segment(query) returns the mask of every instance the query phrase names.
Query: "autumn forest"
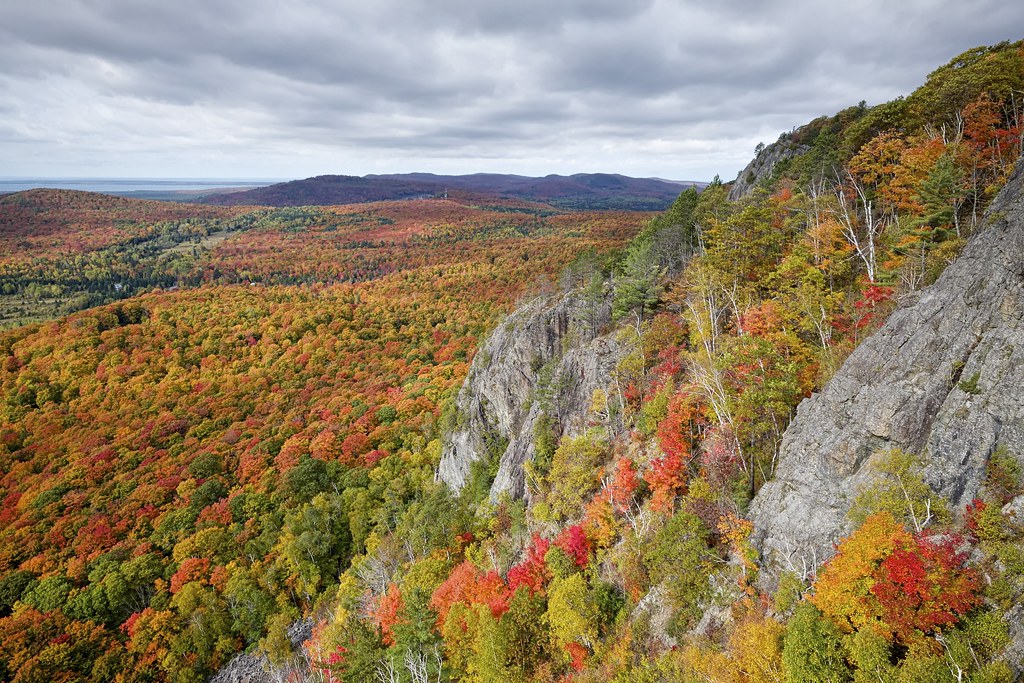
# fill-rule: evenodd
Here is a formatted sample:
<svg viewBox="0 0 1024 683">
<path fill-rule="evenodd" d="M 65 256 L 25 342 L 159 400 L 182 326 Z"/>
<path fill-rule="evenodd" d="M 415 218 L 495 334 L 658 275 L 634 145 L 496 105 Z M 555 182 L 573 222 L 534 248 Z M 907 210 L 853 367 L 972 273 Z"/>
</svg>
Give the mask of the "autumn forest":
<svg viewBox="0 0 1024 683">
<path fill-rule="evenodd" d="M 458 197 L 299 207 L 224 206 L 146 201 L 63 190 L 30 190 L 0 198 L 0 681 L 203 681 L 215 676 L 243 652 L 268 681 L 845 683 L 1013 682 L 1020 666 L 1005 654 L 1024 594 L 1024 524 L 1003 508 L 1024 493 L 1023 453 L 1002 446 L 991 455 L 980 495 L 961 510 L 936 495 L 922 477 L 922 454 L 892 450 L 872 456 L 876 475 L 852 500 L 848 532 L 821 566 L 770 568 L 759 553 L 747 512 L 752 498 L 774 474 L 784 433 L 801 401 L 820 389 L 902 301 L 934 282 L 985 223 L 985 210 L 1013 172 L 1024 140 L 1024 43 L 972 49 L 937 70 L 911 95 L 873 107 L 862 103 L 794 129 L 755 154 L 773 162 L 745 179 L 744 194 L 719 180 L 683 191 L 665 212 L 576 210 L 519 199 Z M 583 302 L 573 324 L 605 336 L 623 350 L 603 389 L 588 397 L 583 431 L 563 434 L 542 390 L 533 399 L 549 413 L 536 422 L 524 496 L 490 495 L 505 445 L 494 436 L 459 491 L 435 476 L 448 438 L 468 421 L 455 400 L 484 341 L 513 310 L 531 300 L 568 296 Z M 970 393 L 979 378 L 957 375 L 952 381 Z"/>
</svg>

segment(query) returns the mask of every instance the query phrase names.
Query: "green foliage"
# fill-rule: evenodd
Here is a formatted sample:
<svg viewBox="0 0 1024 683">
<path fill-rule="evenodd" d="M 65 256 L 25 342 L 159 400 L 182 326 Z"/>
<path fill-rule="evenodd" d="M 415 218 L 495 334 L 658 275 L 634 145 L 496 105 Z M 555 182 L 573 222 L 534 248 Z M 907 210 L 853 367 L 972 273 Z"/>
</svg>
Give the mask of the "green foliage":
<svg viewBox="0 0 1024 683">
<path fill-rule="evenodd" d="M 569 438 L 563 438 L 553 455 L 551 469 L 546 479 L 548 491 L 544 499 L 550 510 L 553 520 L 566 520 L 577 516 L 582 509 L 583 504 L 599 484 L 596 469 L 607 457 L 607 446 L 596 433 Z"/>
<path fill-rule="evenodd" d="M 271 663 L 277 666 L 287 665 L 292 659 L 294 652 L 288 634 L 292 621 L 286 614 L 280 613 L 272 617 L 266 624 L 267 635 L 259 642 L 260 650 L 266 654 Z"/>
<path fill-rule="evenodd" d="M 934 493 L 921 477 L 922 460 L 919 456 L 894 449 L 890 451 L 876 453 L 869 461 L 869 466 L 878 476 L 873 482 L 858 492 L 848 516 L 858 526 L 874 513 L 885 511 L 911 529 L 921 529 L 929 523 L 945 523 L 949 521 L 950 515 L 945 501 Z"/>
<path fill-rule="evenodd" d="M 982 93 L 990 93 L 999 100 L 1007 99 L 1012 93 L 1024 90 L 1024 43 L 1020 42 L 1005 42 L 989 47 L 978 47 L 964 52 L 930 74 L 925 84 L 916 90 L 907 100 L 907 110 L 913 122 L 942 124 L 951 122 L 956 114 Z"/>
<path fill-rule="evenodd" d="M 500 456 L 488 456 L 471 462 L 465 486 L 460 493 L 461 499 L 468 503 L 478 503 L 487 499 L 500 466 Z"/>
<path fill-rule="evenodd" d="M 1010 641 L 1007 624 L 997 611 L 979 610 L 961 623 L 957 628 L 943 634 L 943 641 L 948 659 L 964 670 L 977 672 L 979 664 L 990 662 L 1003 651 Z"/>
<path fill-rule="evenodd" d="M 552 581 L 548 593 L 548 609 L 545 617 L 553 637 L 558 644 L 564 646 L 570 643 L 577 642 L 591 648 L 597 641 L 600 617 L 598 604 L 591 593 L 584 577 L 577 573 L 564 578 L 557 577 Z"/>
<path fill-rule="evenodd" d="M 929 226 L 932 230 L 932 238 L 936 241 L 943 241 L 948 235 L 939 231 L 950 228 L 956 224 L 959 232 L 959 227 L 957 218 L 960 206 L 966 198 L 967 189 L 963 170 L 956 164 L 952 154 L 946 151 L 938 159 L 927 176 L 920 184 L 917 189 L 918 194 L 917 198 L 923 209 L 922 215 L 915 221 L 916 225 Z"/>
<path fill-rule="evenodd" d="M 253 644 L 259 641 L 265 634 L 266 625 L 277 611 L 274 597 L 260 583 L 258 573 L 251 570 L 241 570 L 232 574 L 228 580 L 223 594 L 228 605 L 232 623 L 232 629 L 243 637 L 247 644 Z"/>
<path fill-rule="evenodd" d="M 534 424 L 533 433 L 534 457 L 530 463 L 534 477 L 543 478 L 549 473 L 558 444 L 558 438 L 555 433 L 556 423 L 546 413 L 542 412 Z"/>
<path fill-rule="evenodd" d="M 597 605 L 602 630 L 606 630 L 616 623 L 627 604 L 626 597 L 614 584 L 599 580 L 594 587 L 594 598 Z"/>
<path fill-rule="evenodd" d="M 653 311 L 661 295 L 661 286 L 659 280 L 664 271 L 659 266 L 652 242 L 644 240 L 632 243 L 626 253 L 622 266 L 622 274 L 616 279 L 612 307 L 612 317 L 616 320 L 631 316 L 641 319 Z"/>
<path fill-rule="evenodd" d="M 709 579 L 712 569 L 712 554 L 708 546 L 709 532 L 695 515 L 685 512 L 678 512 L 665 522 L 649 542 L 644 545 L 643 560 L 653 582 L 664 584 L 670 604 L 676 613 L 677 630 L 682 631 L 698 616 L 710 597 Z"/>
<path fill-rule="evenodd" d="M 775 607 L 778 612 L 784 614 L 788 613 L 797 606 L 802 599 L 806 586 L 803 580 L 795 572 L 789 571 L 785 571 L 780 574 L 777 588 L 774 597 Z"/>
<path fill-rule="evenodd" d="M 665 418 L 668 412 L 668 404 L 675 387 L 669 382 L 657 392 L 654 397 L 644 402 L 641 408 L 636 425 L 638 430 L 648 437 L 653 436 L 659 423 Z"/>
<path fill-rule="evenodd" d="M 481 670 L 481 680 L 506 680 L 512 682 L 525 682 L 530 680 L 536 670 L 553 655 L 543 600 L 539 597 L 530 595 L 528 590 L 521 588 L 511 598 L 508 609 L 498 620 L 496 632 L 497 640 L 494 644 L 490 661 L 498 663 L 497 677 L 486 675 L 486 669 Z"/>
<path fill-rule="evenodd" d="M 984 483 L 985 490 L 993 496 L 997 505 L 1002 506 L 1024 490 L 1024 471 L 1015 455 L 1004 445 L 998 445 L 986 464 L 986 473 Z"/>
<path fill-rule="evenodd" d="M 900 668 L 896 679 L 897 683 L 953 683 L 957 680 L 944 658 L 939 655 L 922 655 L 916 656 L 912 655 L 907 657 Z"/>
<path fill-rule="evenodd" d="M 881 133 L 905 128 L 906 114 L 906 99 L 901 96 L 891 101 L 868 108 L 861 117 L 854 121 L 843 130 L 841 147 L 844 157 L 850 158 L 863 146 Z"/>
<path fill-rule="evenodd" d="M 802 602 L 797 607 L 787 626 L 783 648 L 783 666 L 787 683 L 846 683 L 853 678 L 845 660 L 846 654 L 841 641 L 841 636 L 835 625 L 810 603 Z"/>
<path fill-rule="evenodd" d="M 579 573 L 579 568 L 571 557 L 559 547 L 552 545 L 544 556 L 544 561 L 551 572 L 556 578 L 565 578 L 573 574 Z"/>
<path fill-rule="evenodd" d="M 712 268 L 723 276 L 743 283 L 744 287 L 755 286 L 763 281 L 777 264 L 787 237 L 791 237 L 775 221 L 775 208 L 763 194 L 756 194 L 742 205 L 739 211 L 727 216 L 722 220 L 711 220 L 703 234 L 706 251 L 705 260 Z"/>
<path fill-rule="evenodd" d="M 23 595 L 35 585 L 36 581 L 35 575 L 25 570 L 18 570 L 7 574 L 0 578 L 0 616 L 8 615 L 15 602 L 21 599 Z"/>
<path fill-rule="evenodd" d="M 626 259 L 633 250 L 645 244 L 650 244 L 650 256 L 656 264 L 657 268 L 670 275 L 678 273 L 697 249 L 699 241 L 696 224 L 696 215 L 701 195 L 693 186 L 681 193 L 668 210 L 652 219 L 648 224 L 634 239 L 627 251 Z"/>
<path fill-rule="evenodd" d="M 72 585 L 64 576 L 51 576 L 42 579 L 22 595 L 22 602 L 42 612 L 48 612 L 56 610 L 64 606 L 73 589 Z"/>
<path fill-rule="evenodd" d="M 972 683 L 1013 683 L 1016 674 L 1009 663 L 1005 661 L 994 661 L 986 664 L 970 678 Z"/>
<path fill-rule="evenodd" d="M 854 668 L 853 683 L 895 683 L 897 670 L 893 663 L 892 644 L 885 638 L 869 627 L 858 631 L 847 639 L 850 654 L 849 659 Z"/>
</svg>

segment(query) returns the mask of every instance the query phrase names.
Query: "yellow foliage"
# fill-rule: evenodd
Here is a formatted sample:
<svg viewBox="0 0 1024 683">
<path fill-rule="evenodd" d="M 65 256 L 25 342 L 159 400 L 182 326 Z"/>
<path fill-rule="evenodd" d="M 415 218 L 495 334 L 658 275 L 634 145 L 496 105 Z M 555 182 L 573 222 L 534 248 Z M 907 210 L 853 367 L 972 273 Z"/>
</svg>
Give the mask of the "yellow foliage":
<svg viewBox="0 0 1024 683">
<path fill-rule="evenodd" d="M 868 517 L 858 531 L 841 541 L 839 552 L 825 566 L 815 583 L 815 594 L 810 597 L 811 602 L 827 615 L 846 633 L 877 623 L 879 611 L 876 604 L 877 600 L 870 591 L 874 583 L 873 574 L 878 564 L 893 553 L 898 546 L 912 546 L 912 535 L 887 512 L 880 512 Z"/>
<path fill-rule="evenodd" d="M 746 683 L 781 683 L 784 679 L 782 664 L 782 638 L 785 630 L 783 625 L 773 619 L 759 615 L 751 615 L 738 623 L 728 641 L 728 652 L 735 665 L 738 676 L 736 680 Z"/>
</svg>

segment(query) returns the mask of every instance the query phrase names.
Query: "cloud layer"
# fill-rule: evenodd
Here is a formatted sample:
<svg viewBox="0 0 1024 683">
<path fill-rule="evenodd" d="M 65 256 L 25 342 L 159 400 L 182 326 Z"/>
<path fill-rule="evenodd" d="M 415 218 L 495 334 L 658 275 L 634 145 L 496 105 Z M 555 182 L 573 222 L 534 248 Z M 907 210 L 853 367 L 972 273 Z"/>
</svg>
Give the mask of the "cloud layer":
<svg viewBox="0 0 1024 683">
<path fill-rule="evenodd" d="M 757 141 L 771 142 L 782 131 L 862 100 L 877 103 L 911 91 L 930 71 L 969 47 L 1022 37 L 1008 32 L 1024 25 L 1024 6 L 999 0 L 965 3 L 946 0 L 860 1 L 841 3 L 775 0 L 691 3 L 680 0 L 362 0 L 358 2 L 330 0 L 52 0 L 2 3 L 0 13 L 0 176 L 300 177 L 322 173 L 495 171 L 534 174 L 601 171 L 696 180 L 732 176 L 747 162 Z"/>
</svg>

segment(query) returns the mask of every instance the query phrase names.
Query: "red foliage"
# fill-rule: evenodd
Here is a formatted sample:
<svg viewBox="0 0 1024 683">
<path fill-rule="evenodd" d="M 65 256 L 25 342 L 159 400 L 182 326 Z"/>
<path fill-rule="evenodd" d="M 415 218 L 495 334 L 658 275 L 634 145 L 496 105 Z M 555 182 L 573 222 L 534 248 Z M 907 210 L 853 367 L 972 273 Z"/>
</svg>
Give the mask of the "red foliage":
<svg viewBox="0 0 1024 683">
<path fill-rule="evenodd" d="M 444 582 L 435 590 L 430 599 L 430 607 L 438 614 L 437 625 L 442 630 L 452 606 L 456 604 L 481 604 L 489 607 L 493 616 L 498 619 L 508 608 L 508 593 L 504 582 L 495 571 L 483 573 L 468 559 L 455 567 Z"/>
<path fill-rule="evenodd" d="M 585 666 L 585 661 L 589 654 L 588 649 L 580 643 L 574 641 L 564 645 L 569 656 L 572 669 L 576 671 L 582 671 Z"/>
<path fill-rule="evenodd" d="M 677 394 L 671 398 L 666 416 L 658 425 L 656 433 L 660 447 L 665 454 L 677 456 L 681 460 L 688 460 L 691 456 L 691 439 L 695 423 L 699 420 L 699 410 L 691 396 L 687 394 Z"/>
<path fill-rule="evenodd" d="M 767 337 L 781 328 L 784 313 L 779 304 L 772 300 L 767 300 L 760 305 L 750 309 L 740 317 L 739 325 L 745 333 L 760 337 Z"/>
<path fill-rule="evenodd" d="M 813 602 L 842 628 L 847 631 L 870 627 L 894 641 L 909 644 L 956 622 L 980 603 L 978 573 L 966 564 L 966 556 L 956 548 L 963 540 L 954 536 L 912 535 L 887 512 L 871 515 L 860 528 L 840 543 L 835 556 L 826 563 L 815 581 Z"/>
<path fill-rule="evenodd" d="M 588 564 L 592 547 L 591 543 L 580 524 L 565 528 L 556 538 L 554 544 L 573 560 L 578 567 L 585 568 Z"/>
<path fill-rule="evenodd" d="M 137 622 L 142 615 L 142 612 L 135 612 L 130 615 L 127 620 L 121 624 L 120 629 L 123 633 L 127 634 L 129 638 L 133 638 L 135 634 L 135 627 Z M 145 609 L 152 611 L 150 607 Z"/>
<path fill-rule="evenodd" d="M 341 459 L 346 462 L 351 462 L 370 450 L 370 440 L 366 435 L 357 432 L 352 433 L 345 437 L 340 446 Z"/>
<path fill-rule="evenodd" d="M 222 593 L 226 587 L 227 583 L 230 578 L 229 570 L 223 566 L 216 566 L 210 574 L 209 582 L 218 592 Z"/>
<path fill-rule="evenodd" d="M 714 485 L 722 486 L 734 476 L 742 464 L 736 449 L 736 441 L 732 432 L 723 426 L 711 430 L 706 434 L 701 455 L 701 469 L 708 481 Z"/>
<path fill-rule="evenodd" d="M 550 547 L 550 541 L 544 539 L 538 535 L 534 535 L 532 544 L 527 551 L 525 559 L 508 571 L 507 577 L 509 592 L 513 594 L 519 587 L 524 586 L 528 588 L 532 594 L 540 593 L 550 579 L 551 575 L 544 560 L 544 558 Z"/>
<path fill-rule="evenodd" d="M 877 597 L 884 611 L 884 619 L 898 639 L 905 642 L 917 632 L 930 633 L 954 623 L 980 603 L 978 575 L 974 570 L 964 567 L 966 556 L 955 549 L 954 539 L 916 536 L 911 547 L 899 547 L 881 563 L 874 575 L 875 582 L 870 592 Z"/>
<path fill-rule="evenodd" d="M 894 290 L 890 287 L 878 285 L 870 285 L 863 290 L 861 298 L 854 303 L 855 308 L 861 312 L 856 321 L 856 325 L 857 329 L 862 329 L 868 325 L 873 318 L 875 310 L 878 306 L 891 298 Z"/>
<path fill-rule="evenodd" d="M 362 461 L 365 466 L 371 469 L 375 464 L 388 455 L 387 451 L 380 449 L 375 449 L 368 452 L 363 456 Z"/>
<path fill-rule="evenodd" d="M 196 522 L 197 528 L 212 526 L 228 526 L 232 521 L 232 517 L 230 512 L 228 499 L 223 499 L 208 506 L 202 510 Z"/>
<path fill-rule="evenodd" d="M 677 377 L 682 372 L 683 368 L 678 346 L 673 346 L 662 348 L 657 355 L 658 361 L 651 369 L 651 374 L 658 380 L 654 383 L 659 386 L 663 384 L 665 379 Z"/>
<path fill-rule="evenodd" d="M 8 525 L 16 519 L 19 513 L 18 508 L 18 503 L 22 495 L 20 492 L 12 492 L 5 497 L 0 505 L 0 525 Z"/>
<path fill-rule="evenodd" d="M 981 515 L 988 506 L 983 500 L 975 498 L 966 506 L 965 513 L 965 526 L 972 539 L 977 540 L 977 536 L 979 529 L 979 519 Z"/>
</svg>

